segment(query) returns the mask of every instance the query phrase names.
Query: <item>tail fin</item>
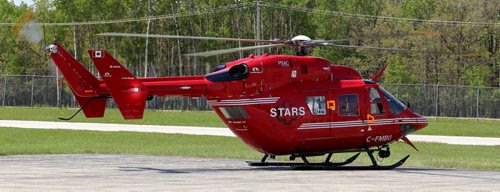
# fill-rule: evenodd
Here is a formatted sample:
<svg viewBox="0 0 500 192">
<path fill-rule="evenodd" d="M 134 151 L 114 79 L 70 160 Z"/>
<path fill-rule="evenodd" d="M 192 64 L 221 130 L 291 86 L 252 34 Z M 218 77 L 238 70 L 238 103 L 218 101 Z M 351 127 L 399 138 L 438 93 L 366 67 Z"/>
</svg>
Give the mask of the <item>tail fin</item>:
<svg viewBox="0 0 500 192">
<path fill-rule="evenodd" d="M 125 119 L 139 119 L 143 117 L 143 114 L 146 100 L 148 93 L 147 88 L 132 74 L 122 65 L 104 50 L 89 50 L 88 52 L 100 74 L 119 109 Z"/>
<path fill-rule="evenodd" d="M 61 72 L 68 83 L 78 102 L 82 108 L 87 118 L 99 117 L 103 117 L 106 103 L 106 97 L 99 97 L 97 91 L 99 87 L 99 80 L 93 75 L 79 62 L 64 49 L 58 42 L 54 42 L 54 45 L 50 45 L 50 55 L 52 59 L 58 68 Z"/>
</svg>

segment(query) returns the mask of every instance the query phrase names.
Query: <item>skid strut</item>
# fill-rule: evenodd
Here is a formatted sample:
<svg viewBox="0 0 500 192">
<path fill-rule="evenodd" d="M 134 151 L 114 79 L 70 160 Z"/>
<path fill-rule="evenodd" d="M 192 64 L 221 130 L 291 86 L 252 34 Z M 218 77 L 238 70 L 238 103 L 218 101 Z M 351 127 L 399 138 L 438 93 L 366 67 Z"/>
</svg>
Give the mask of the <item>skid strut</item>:
<svg viewBox="0 0 500 192">
<path fill-rule="evenodd" d="M 320 165 L 329 166 L 341 166 L 346 165 L 353 162 L 360 154 L 361 153 L 358 153 L 343 162 L 335 163 L 329 162 L 329 158 L 323 163 L 310 163 L 305 156 L 301 156 L 302 160 L 304 161 L 303 163 L 287 162 L 266 162 L 265 160 L 267 159 L 268 155 L 264 155 L 264 156 L 261 161 L 247 161 L 250 167 L 251 166 L 260 166 L 258 167 L 265 166 L 303 166 L 301 165 L 310 166 L 316 166 Z M 330 157 L 331 159 L 331 154 Z"/>
</svg>

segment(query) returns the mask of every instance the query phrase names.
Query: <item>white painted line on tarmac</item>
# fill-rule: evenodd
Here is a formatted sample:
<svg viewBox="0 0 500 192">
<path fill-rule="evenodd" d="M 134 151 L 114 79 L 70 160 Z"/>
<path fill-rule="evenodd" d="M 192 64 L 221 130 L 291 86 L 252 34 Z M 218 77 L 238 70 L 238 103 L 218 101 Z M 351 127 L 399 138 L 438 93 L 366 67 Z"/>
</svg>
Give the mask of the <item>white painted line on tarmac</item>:
<svg viewBox="0 0 500 192">
<path fill-rule="evenodd" d="M 180 134 L 201 135 L 224 136 L 229 136 L 236 137 L 229 129 L 225 128 L 192 127 L 186 126 L 170 126 L 148 125 L 119 124 L 103 123 L 91 123 L 69 122 L 60 122 L 38 121 L 30 121 L 8 120 L 0 120 L 0 127 L 28 128 L 41 129 L 57 129 L 80 130 L 105 131 L 119 131 L 142 132 L 167 133 L 172 134 Z"/>
<path fill-rule="evenodd" d="M 149 125 L 118 124 L 102 123 L 91 123 L 69 122 L 30 121 L 10 120 L 0 120 L 0 127 L 28 128 L 41 129 L 57 129 L 80 130 L 105 131 L 119 131 L 142 132 L 164 133 L 175 134 L 203 135 L 218 136 L 224 136 L 235 137 L 234 133 L 229 129 L 225 128 L 192 127 L 190 126 L 171 126 Z M 447 136 L 416 135 L 410 135 L 408 136 L 411 141 L 422 142 L 433 142 L 458 145 L 476 145 L 491 146 L 500 145 L 500 138 L 484 137 Z"/>
<path fill-rule="evenodd" d="M 500 145 L 500 138 L 484 137 L 480 137 L 458 136 L 446 136 L 424 135 L 409 135 L 408 137 L 411 141 L 428 142 L 433 142 L 449 144 L 460 145 L 478 145 L 491 146 Z"/>
</svg>

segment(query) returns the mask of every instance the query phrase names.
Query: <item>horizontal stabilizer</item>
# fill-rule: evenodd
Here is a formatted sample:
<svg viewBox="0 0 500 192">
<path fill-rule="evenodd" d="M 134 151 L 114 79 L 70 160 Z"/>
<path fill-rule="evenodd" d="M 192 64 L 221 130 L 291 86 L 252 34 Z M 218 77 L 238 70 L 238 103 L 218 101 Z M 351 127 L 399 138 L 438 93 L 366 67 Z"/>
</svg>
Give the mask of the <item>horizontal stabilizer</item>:
<svg viewBox="0 0 500 192">
<path fill-rule="evenodd" d="M 104 50 L 89 50 L 88 52 L 111 95 L 119 109 L 125 119 L 142 119 L 146 100 L 148 93 L 147 88 L 133 75 L 122 65 Z"/>
</svg>

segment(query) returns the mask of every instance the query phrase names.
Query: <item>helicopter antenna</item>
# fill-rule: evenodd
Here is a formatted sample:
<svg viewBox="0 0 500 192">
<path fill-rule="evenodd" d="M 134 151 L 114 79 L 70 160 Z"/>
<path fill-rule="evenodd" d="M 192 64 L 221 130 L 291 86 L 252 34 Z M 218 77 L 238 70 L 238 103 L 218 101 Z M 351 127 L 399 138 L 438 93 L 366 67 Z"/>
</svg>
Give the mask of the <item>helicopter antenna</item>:
<svg viewBox="0 0 500 192">
<path fill-rule="evenodd" d="M 385 70 L 388 65 L 388 63 L 386 63 L 380 71 L 371 78 L 372 81 L 377 82 L 380 77 L 382 76 Z"/>
</svg>

